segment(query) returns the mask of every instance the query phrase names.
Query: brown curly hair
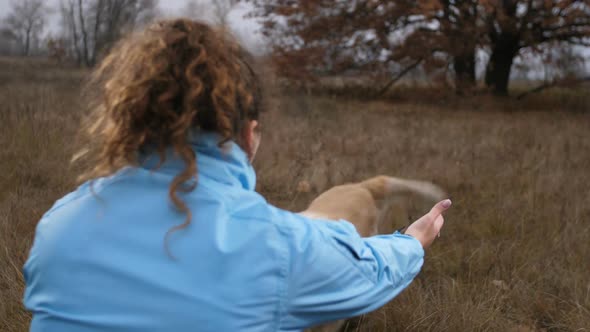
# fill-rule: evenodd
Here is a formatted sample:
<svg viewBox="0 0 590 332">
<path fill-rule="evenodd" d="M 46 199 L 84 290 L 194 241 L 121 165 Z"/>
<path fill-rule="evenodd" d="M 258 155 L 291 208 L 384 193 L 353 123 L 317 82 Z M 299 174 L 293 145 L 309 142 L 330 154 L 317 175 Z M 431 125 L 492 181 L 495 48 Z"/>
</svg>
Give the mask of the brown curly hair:
<svg viewBox="0 0 590 332">
<path fill-rule="evenodd" d="M 172 228 L 168 233 L 187 226 L 191 220 L 191 211 L 177 194 L 193 190 L 196 185 L 187 185 L 187 181 L 197 175 L 196 156 L 188 141 L 190 130 L 216 131 L 223 139 L 219 144 L 232 140 L 243 146 L 241 131 L 248 120 L 258 120 L 262 105 L 262 92 L 257 73 L 253 69 L 253 57 L 234 40 L 223 32 L 215 30 L 205 24 L 187 19 L 177 19 L 156 22 L 139 34 L 131 35 L 119 42 L 94 71 L 86 89 L 86 97 L 90 103 L 91 113 L 84 131 L 87 143 L 84 148 L 74 159 L 84 156 L 90 169 L 80 179 L 87 180 L 110 175 L 126 166 L 137 165 L 140 153 L 147 147 L 155 147 L 160 159 L 159 165 L 165 162 L 167 148 L 171 148 L 185 163 L 185 169 L 174 177 L 169 189 L 169 196 L 176 207 L 187 215 L 185 222 Z"/>
</svg>

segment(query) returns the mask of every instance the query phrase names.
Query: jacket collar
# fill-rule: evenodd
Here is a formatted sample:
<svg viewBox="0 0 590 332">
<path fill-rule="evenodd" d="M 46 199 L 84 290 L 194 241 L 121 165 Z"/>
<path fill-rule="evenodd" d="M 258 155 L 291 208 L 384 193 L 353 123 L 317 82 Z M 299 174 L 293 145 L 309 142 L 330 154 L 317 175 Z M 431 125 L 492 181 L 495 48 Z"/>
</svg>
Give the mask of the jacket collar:
<svg viewBox="0 0 590 332">
<path fill-rule="evenodd" d="M 197 173 L 199 177 L 203 176 L 214 180 L 218 182 L 241 187 L 247 190 L 254 190 L 256 183 L 256 175 L 247 155 L 234 141 L 229 141 L 219 147 L 222 138 L 219 134 L 210 132 L 196 132 L 190 134 L 188 140 L 196 155 L 197 161 Z M 170 149 L 166 154 L 166 161 L 155 171 L 173 174 L 177 174 L 184 169 L 184 161 Z M 139 158 L 141 167 L 148 169 L 153 169 L 158 165 L 159 157 L 157 153 L 148 153 Z"/>
</svg>

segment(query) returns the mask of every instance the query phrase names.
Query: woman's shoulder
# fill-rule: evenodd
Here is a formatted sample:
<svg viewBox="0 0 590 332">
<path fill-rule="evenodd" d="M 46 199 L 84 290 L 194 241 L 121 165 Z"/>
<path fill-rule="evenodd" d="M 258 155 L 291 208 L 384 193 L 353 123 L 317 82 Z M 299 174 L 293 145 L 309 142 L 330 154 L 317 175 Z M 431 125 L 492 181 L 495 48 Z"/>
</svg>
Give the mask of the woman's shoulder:
<svg viewBox="0 0 590 332">
<path fill-rule="evenodd" d="M 98 194 L 107 186 L 114 182 L 122 180 L 128 173 L 131 169 L 122 169 L 122 170 L 108 177 L 100 177 L 95 179 L 91 179 L 79 184 L 77 188 L 56 200 L 50 209 L 41 217 L 44 218 L 63 207 L 90 195 L 98 197 Z"/>
<path fill-rule="evenodd" d="M 43 215 L 42 219 L 46 218 L 56 211 L 72 202 L 73 202 L 83 197 L 87 194 L 91 194 L 91 185 L 92 185 L 91 181 L 86 181 L 80 185 L 74 190 L 66 194 L 62 197 L 56 200 L 50 209 Z"/>
<path fill-rule="evenodd" d="M 253 215 L 262 216 L 277 227 L 282 234 L 295 238 L 300 237 L 305 238 L 316 237 L 321 238 L 327 235 L 338 234 L 343 234 L 347 236 L 357 234 L 354 226 L 350 223 L 344 220 L 338 220 L 316 219 L 310 218 L 300 213 L 294 212 L 277 207 L 270 204 L 265 201 Z"/>
</svg>

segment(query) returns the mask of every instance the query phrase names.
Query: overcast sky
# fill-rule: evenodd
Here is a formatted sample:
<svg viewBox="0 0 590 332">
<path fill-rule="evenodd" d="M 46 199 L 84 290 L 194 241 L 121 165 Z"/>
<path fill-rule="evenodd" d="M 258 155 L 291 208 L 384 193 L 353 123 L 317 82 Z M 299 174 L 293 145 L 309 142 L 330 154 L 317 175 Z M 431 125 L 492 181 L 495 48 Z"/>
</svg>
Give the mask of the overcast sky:
<svg viewBox="0 0 590 332">
<path fill-rule="evenodd" d="M 255 52 L 260 52 L 263 47 L 262 39 L 257 32 L 259 28 L 258 24 L 253 19 L 245 19 L 244 16 L 248 11 L 247 5 L 243 4 L 239 4 L 229 15 L 229 21 L 234 33 L 242 42 L 246 47 Z M 178 16 L 182 15 L 182 8 L 186 5 L 187 0 L 159 0 L 159 6 L 165 15 L 170 16 Z M 51 17 L 47 31 L 55 33 L 58 29 L 59 17 L 57 10 L 59 6 L 60 0 L 45 0 L 48 6 L 55 10 Z M 0 0 L 0 18 L 4 17 L 10 12 L 11 3 L 20 1 L 18 0 Z"/>
</svg>

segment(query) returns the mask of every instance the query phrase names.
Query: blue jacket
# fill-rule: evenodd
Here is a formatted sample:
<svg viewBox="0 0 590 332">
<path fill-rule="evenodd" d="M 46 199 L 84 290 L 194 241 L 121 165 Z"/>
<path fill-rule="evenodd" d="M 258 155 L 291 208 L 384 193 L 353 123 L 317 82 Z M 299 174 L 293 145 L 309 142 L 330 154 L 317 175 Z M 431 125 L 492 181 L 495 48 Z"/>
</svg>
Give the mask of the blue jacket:
<svg viewBox="0 0 590 332">
<path fill-rule="evenodd" d="M 198 156 L 198 187 L 182 197 L 193 212 L 192 224 L 169 237 L 167 254 L 164 239 L 168 230 L 184 221 L 185 215 L 173 207 L 168 196 L 168 190 L 173 177 L 183 168 L 183 163 L 172 155 L 158 170 L 152 170 L 157 163 L 156 158 L 146 158 L 141 167 L 128 167 L 109 177 L 86 183 L 56 202 L 38 223 L 34 244 L 24 268 L 26 283 L 24 302 L 33 315 L 30 331 L 297 331 L 323 322 L 359 315 L 379 308 L 408 286 L 422 266 L 424 251 L 416 239 L 399 233 L 361 238 L 351 223 L 310 219 L 272 206 L 255 191 L 255 173 L 244 152 L 234 143 L 228 142 L 225 153 L 217 147 L 218 136 L 211 134 L 202 134 L 190 141 Z"/>
</svg>

